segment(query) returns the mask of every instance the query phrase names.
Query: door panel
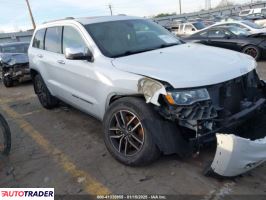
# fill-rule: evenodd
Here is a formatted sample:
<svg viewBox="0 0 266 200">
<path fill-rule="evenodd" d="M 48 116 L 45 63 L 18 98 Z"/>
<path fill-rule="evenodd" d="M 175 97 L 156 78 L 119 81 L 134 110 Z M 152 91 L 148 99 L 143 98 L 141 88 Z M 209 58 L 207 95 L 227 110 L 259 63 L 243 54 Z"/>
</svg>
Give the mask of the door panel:
<svg viewBox="0 0 266 200">
<path fill-rule="evenodd" d="M 94 67 L 92 63 L 86 60 L 70 60 L 65 58 L 64 54 L 62 54 L 54 60 L 56 68 L 53 71 L 53 75 L 58 82 L 54 83 L 58 89 L 58 93 L 62 99 L 63 99 L 74 106 L 93 115 L 97 110 L 97 101 L 95 98 L 95 87 L 97 84 L 96 75 L 95 77 Z M 65 52 L 65 48 L 73 48 L 82 49 L 89 48 L 82 36 L 76 28 L 69 26 L 65 26 L 63 29 L 63 38 L 62 42 L 63 46 L 62 52 Z M 63 93 L 59 91 L 65 91 Z"/>
</svg>

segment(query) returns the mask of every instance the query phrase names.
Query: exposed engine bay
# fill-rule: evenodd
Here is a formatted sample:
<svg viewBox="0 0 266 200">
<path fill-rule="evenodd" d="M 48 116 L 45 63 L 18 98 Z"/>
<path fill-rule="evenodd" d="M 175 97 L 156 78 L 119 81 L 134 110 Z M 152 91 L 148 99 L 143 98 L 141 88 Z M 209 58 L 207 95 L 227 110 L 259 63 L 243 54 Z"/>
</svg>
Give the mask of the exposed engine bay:
<svg viewBox="0 0 266 200">
<path fill-rule="evenodd" d="M 11 87 L 16 82 L 21 82 L 26 81 L 31 79 L 30 74 L 29 66 L 29 62 L 27 54 L 20 53 L 16 54 L 17 53 L 14 53 L 10 54 L 3 54 L 1 55 L 0 64 L 2 72 L 2 76 L 3 82 L 6 87 Z"/>
<path fill-rule="evenodd" d="M 204 87 L 204 88 L 179 89 L 175 89 L 167 84 L 159 83 L 150 79 L 144 79 L 139 82 L 139 91 L 143 93 L 147 101 L 156 105 L 155 108 L 160 114 L 164 118 L 179 125 L 183 139 L 188 142 L 188 146 L 192 146 L 194 152 L 198 152 L 203 145 L 212 141 L 215 141 L 217 133 L 223 133 L 229 135 L 228 137 L 235 138 L 230 141 L 242 141 L 243 133 L 240 131 L 236 131 L 242 124 L 248 120 L 259 116 L 266 112 L 266 86 L 265 82 L 260 80 L 255 70 L 254 70 L 240 77 L 218 84 Z M 223 173 L 219 172 L 218 174 L 222 176 L 227 176 L 240 175 L 237 173 Z M 221 152 L 226 147 L 219 145 L 218 146 L 217 152 Z M 219 162 L 221 158 L 217 155 L 214 162 Z M 217 135 L 217 141 L 219 141 L 222 136 Z M 239 148 L 239 143 L 232 148 Z M 235 156 L 234 153 L 228 155 L 231 157 Z M 245 136 L 245 141 L 250 139 Z M 238 167 L 235 163 L 231 165 Z M 260 163 L 261 159 L 256 161 Z M 252 148 L 252 141 L 251 143 L 250 148 Z M 217 169 L 217 166 L 212 168 Z M 262 138 L 254 138 L 258 139 Z"/>
</svg>

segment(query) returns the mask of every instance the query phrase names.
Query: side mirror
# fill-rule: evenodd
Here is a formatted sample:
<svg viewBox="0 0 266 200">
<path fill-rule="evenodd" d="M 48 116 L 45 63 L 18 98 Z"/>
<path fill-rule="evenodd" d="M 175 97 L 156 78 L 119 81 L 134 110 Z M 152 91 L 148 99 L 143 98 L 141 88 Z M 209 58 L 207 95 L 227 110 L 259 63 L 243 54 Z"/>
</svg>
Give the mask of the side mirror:
<svg viewBox="0 0 266 200">
<path fill-rule="evenodd" d="M 87 60 L 91 62 L 93 62 L 93 55 L 91 51 L 87 48 L 66 48 L 65 51 L 65 55 L 66 59 L 73 60 Z"/>
<path fill-rule="evenodd" d="M 192 28 L 192 31 L 196 31 L 196 29 L 194 28 Z"/>
</svg>

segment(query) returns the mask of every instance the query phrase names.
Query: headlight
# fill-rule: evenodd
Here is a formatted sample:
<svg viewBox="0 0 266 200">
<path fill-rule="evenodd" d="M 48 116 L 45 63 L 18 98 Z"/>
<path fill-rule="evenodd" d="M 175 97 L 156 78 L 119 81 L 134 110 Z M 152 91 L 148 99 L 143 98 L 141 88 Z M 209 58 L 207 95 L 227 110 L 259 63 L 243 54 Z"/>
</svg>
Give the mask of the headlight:
<svg viewBox="0 0 266 200">
<path fill-rule="evenodd" d="M 180 91 L 168 92 L 168 94 L 166 96 L 167 101 L 171 104 L 180 105 L 190 105 L 196 102 L 208 100 L 210 99 L 209 93 L 208 93 L 207 89 L 203 88 L 205 89 L 197 89 L 184 91 Z"/>
</svg>

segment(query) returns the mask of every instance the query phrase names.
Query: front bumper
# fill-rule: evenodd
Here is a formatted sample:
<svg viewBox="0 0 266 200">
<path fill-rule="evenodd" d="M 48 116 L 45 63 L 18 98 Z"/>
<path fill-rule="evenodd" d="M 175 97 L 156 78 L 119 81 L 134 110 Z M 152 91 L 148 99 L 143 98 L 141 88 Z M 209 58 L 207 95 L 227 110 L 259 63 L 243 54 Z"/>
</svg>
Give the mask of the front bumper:
<svg viewBox="0 0 266 200">
<path fill-rule="evenodd" d="M 234 135 L 222 134 L 217 134 L 217 148 L 215 157 L 213 161 L 209 170 L 209 174 L 211 172 L 220 175 L 218 176 L 230 177 L 234 177 L 253 169 L 266 161 L 266 136 L 265 138 L 252 141 L 249 139 L 242 138 L 238 136 Z"/>
<path fill-rule="evenodd" d="M 265 111 L 266 111 L 266 99 L 262 99 L 264 98 L 260 99 L 256 102 L 250 107 L 245 109 L 240 112 L 235 114 L 229 118 L 224 121 L 222 127 L 211 131 L 203 135 L 201 135 L 196 138 L 191 139 L 190 142 L 193 145 L 200 143 L 201 144 L 207 143 L 215 140 L 216 139 L 215 137 L 216 133 L 221 132 L 229 132 L 234 128 L 239 126 L 250 119 L 251 119 L 256 116 L 259 115 Z"/>
<path fill-rule="evenodd" d="M 3 77 L 7 77 L 13 80 L 14 81 L 20 81 L 18 82 L 26 81 L 31 79 L 30 72 L 30 70 L 28 66 L 21 66 L 17 68 L 15 67 L 6 68 L 6 69 L 2 71 L 3 75 Z"/>
</svg>

